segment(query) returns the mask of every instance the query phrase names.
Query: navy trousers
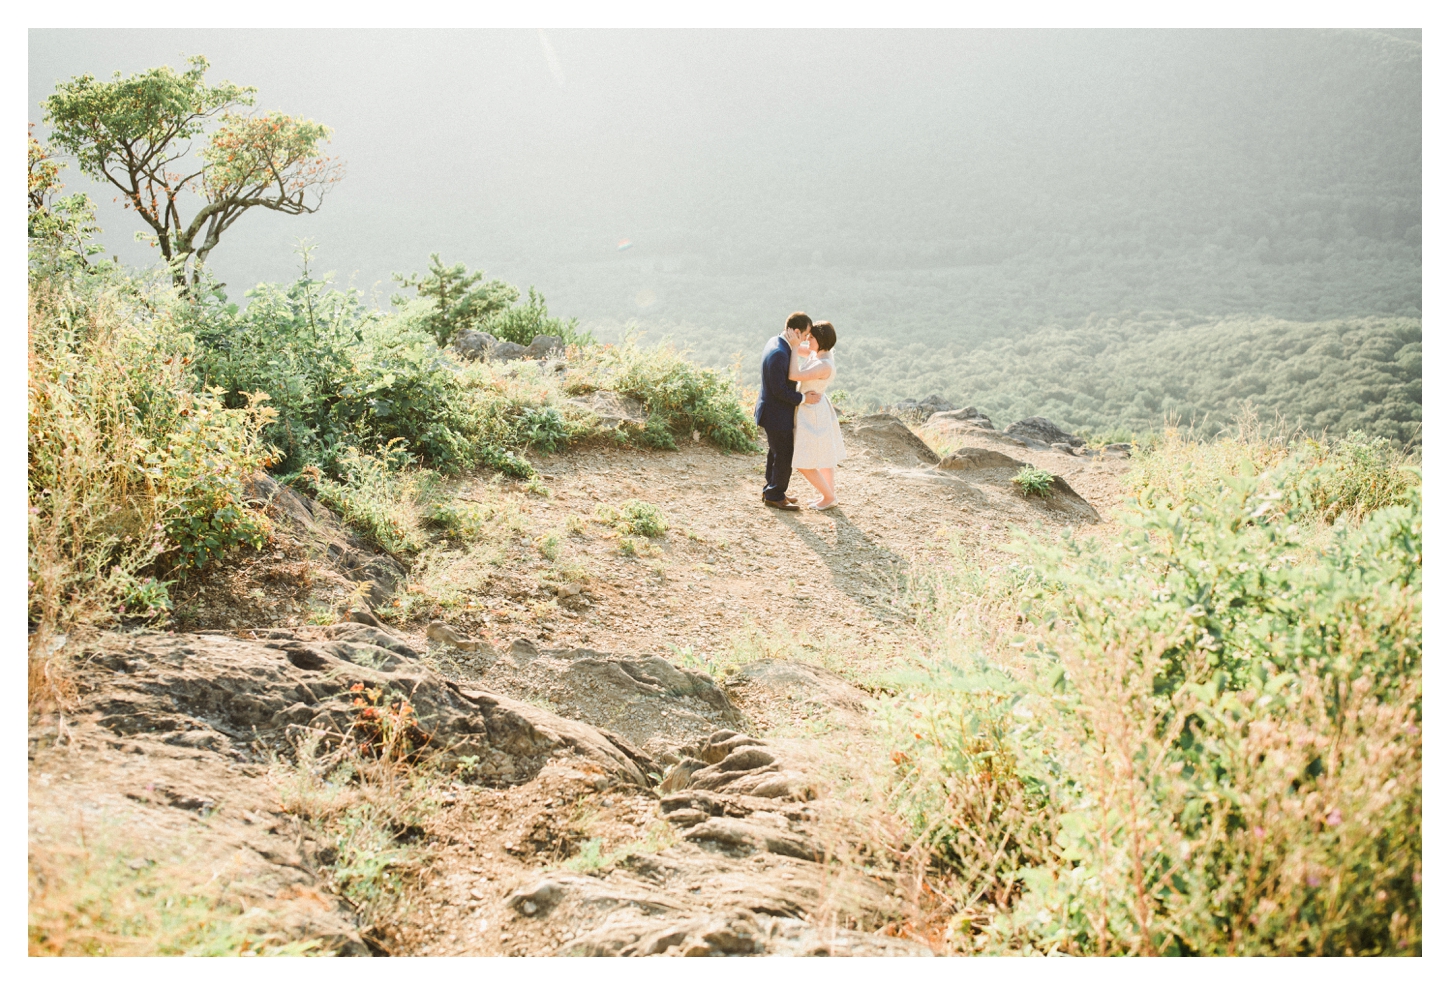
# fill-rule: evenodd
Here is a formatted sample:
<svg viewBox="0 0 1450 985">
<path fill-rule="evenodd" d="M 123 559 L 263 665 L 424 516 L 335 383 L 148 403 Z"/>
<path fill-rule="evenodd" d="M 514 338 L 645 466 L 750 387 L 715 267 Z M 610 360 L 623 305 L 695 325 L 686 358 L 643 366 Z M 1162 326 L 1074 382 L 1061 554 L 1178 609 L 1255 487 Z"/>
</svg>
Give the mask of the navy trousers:
<svg viewBox="0 0 1450 985">
<path fill-rule="evenodd" d="M 763 490 L 763 499 L 779 502 L 785 498 L 791 476 L 794 445 L 794 430 L 782 430 L 766 429 L 768 452 L 766 463 L 766 484 Z"/>
</svg>

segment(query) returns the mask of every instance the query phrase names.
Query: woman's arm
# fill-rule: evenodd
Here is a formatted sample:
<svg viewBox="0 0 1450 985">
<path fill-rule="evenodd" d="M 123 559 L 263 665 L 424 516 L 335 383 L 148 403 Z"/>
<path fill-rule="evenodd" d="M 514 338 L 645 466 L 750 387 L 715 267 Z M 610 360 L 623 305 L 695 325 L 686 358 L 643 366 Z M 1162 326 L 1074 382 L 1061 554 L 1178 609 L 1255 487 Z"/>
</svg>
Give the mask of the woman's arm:
<svg viewBox="0 0 1450 985">
<path fill-rule="evenodd" d="M 816 365 L 809 369 L 801 369 L 796 357 L 792 357 L 789 379 L 799 382 L 804 381 L 809 381 L 828 378 L 832 372 L 829 364 L 823 361 L 818 361 Z"/>
</svg>

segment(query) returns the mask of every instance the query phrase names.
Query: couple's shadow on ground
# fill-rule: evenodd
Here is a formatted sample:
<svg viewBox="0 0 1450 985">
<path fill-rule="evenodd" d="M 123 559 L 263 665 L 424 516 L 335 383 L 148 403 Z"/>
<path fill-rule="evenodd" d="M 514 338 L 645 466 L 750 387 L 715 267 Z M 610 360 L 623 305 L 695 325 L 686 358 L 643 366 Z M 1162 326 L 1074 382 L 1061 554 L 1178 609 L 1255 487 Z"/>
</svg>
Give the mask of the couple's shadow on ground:
<svg viewBox="0 0 1450 985">
<path fill-rule="evenodd" d="M 844 507 L 838 506 L 826 514 L 834 521 L 836 534 L 835 543 L 822 536 L 796 513 L 768 511 L 776 520 L 791 529 L 804 544 L 816 553 L 831 572 L 836 587 L 879 619 L 900 616 L 891 604 L 898 593 L 906 561 L 893 551 L 875 541 L 852 522 Z"/>
</svg>

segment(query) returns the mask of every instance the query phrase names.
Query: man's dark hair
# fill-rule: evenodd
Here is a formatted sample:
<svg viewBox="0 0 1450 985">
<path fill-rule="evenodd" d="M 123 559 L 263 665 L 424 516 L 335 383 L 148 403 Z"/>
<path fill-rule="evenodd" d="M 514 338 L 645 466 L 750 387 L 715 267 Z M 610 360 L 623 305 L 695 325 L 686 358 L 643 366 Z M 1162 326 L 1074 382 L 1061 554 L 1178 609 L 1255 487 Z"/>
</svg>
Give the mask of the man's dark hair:
<svg viewBox="0 0 1450 985">
<path fill-rule="evenodd" d="M 811 327 L 812 323 L 810 317 L 803 312 L 798 311 L 790 315 L 786 321 L 786 328 L 801 331 L 805 330 Z"/>
<path fill-rule="evenodd" d="M 810 333 L 816 341 L 819 352 L 828 352 L 833 348 L 837 340 L 836 332 L 833 325 L 828 321 L 818 322 L 810 326 Z"/>
</svg>

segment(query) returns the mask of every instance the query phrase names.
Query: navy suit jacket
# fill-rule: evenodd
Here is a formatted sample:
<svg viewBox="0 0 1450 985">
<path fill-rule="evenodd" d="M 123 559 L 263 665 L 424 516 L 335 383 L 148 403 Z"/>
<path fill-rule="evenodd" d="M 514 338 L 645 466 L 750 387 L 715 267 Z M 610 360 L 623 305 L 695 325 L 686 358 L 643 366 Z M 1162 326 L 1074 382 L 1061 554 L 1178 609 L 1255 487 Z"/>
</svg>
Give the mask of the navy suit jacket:
<svg viewBox="0 0 1450 985">
<path fill-rule="evenodd" d="M 792 352 L 783 336 L 776 336 L 767 342 L 763 352 L 761 369 L 762 377 L 761 387 L 755 411 L 755 422 L 768 431 L 792 431 L 795 425 L 795 408 L 804 400 L 804 395 L 796 389 L 788 377 Z"/>
</svg>

